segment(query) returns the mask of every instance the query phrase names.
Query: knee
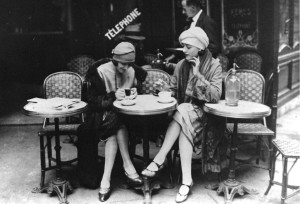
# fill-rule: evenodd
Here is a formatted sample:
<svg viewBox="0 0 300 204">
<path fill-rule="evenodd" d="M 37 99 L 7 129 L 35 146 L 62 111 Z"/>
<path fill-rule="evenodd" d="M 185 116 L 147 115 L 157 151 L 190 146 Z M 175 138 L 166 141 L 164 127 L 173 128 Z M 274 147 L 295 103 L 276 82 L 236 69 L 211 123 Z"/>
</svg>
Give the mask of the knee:
<svg viewBox="0 0 300 204">
<path fill-rule="evenodd" d="M 128 137 L 128 131 L 126 126 L 125 125 L 121 125 L 118 130 L 117 133 L 117 138 L 121 139 L 120 138 Z"/>
<path fill-rule="evenodd" d="M 126 134 L 128 131 L 126 126 L 124 125 L 126 124 L 121 124 L 119 127 L 118 133 L 119 132 L 121 132 L 121 134 Z"/>
<path fill-rule="evenodd" d="M 114 135 L 110 136 L 107 140 L 107 142 L 113 143 L 117 143 L 117 139 L 116 135 Z"/>
<path fill-rule="evenodd" d="M 182 111 L 186 111 L 191 109 L 191 104 L 189 103 L 181 103 L 181 104 L 177 106 L 177 111 L 181 112 Z"/>
<path fill-rule="evenodd" d="M 173 116 L 173 118 L 178 118 L 182 116 L 181 115 L 179 111 L 177 110 Z M 174 119 L 172 120 L 175 121 Z"/>
<path fill-rule="evenodd" d="M 180 147 L 183 143 L 185 147 L 186 145 L 186 144 L 188 141 L 187 137 L 181 132 L 180 132 L 179 136 L 179 140 L 178 140 Z"/>
</svg>

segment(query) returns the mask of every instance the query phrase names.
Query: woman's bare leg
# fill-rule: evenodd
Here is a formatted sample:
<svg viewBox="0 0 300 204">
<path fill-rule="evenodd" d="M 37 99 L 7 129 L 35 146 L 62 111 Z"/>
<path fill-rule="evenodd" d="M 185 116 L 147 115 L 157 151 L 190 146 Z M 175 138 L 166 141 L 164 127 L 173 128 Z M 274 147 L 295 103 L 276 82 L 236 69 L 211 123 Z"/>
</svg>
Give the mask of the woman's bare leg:
<svg viewBox="0 0 300 204">
<path fill-rule="evenodd" d="M 181 132 L 180 136 L 179 137 L 179 147 L 181 164 L 182 174 L 182 183 L 188 185 L 190 185 L 192 182 L 191 168 L 192 162 L 192 158 L 193 148 L 191 144 L 183 133 Z"/>
<path fill-rule="evenodd" d="M 128 174 L 131 174 L 136 173 L 136 169 L 135 169 L 133 164 L 131 160 L 129 155 L 128 144 L 128 132 L 125 126 L 121 126 L 121 127 L 117 133 L 117 140 L 120 151 L 123 161 L 123 166 L 125 170 Z"/>
<path fill-rule="evenodd" d="M 112 170 L 116 156 L 118 146 L 117 143 L 116 135 L 112 135 L 114 136 L 109 137 L 105 145 L 105 160 L 104 171 L 101 182 L 100 187 L 103 188 L 108 188 L 110 187 L 110 183 Z"/>
<path fill-rule="evenodd" d="M 161 148 L 153 160 L 158 164 L 162 164 L 164 162 L 167 155 L 176 141 L 179 136 L 179 134 L 181 131 L 181 127 L 174 119 L 170 124 L 167 130 L 165 138 Z M 151 162 L 147 168 L 148 170 L 155 171 L 158 169 L 157 165 Z M 178 114 L 177 112 L 176 114 Z"/>
</svg>

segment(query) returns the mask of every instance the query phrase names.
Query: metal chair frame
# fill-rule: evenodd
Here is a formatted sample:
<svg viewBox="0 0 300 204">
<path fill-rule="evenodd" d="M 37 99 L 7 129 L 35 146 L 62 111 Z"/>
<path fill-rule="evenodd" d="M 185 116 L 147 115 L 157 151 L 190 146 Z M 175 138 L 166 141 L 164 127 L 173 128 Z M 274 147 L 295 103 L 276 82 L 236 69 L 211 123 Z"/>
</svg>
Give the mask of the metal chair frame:
<svg viewBox="0 0 300 204">
<path fill-rule="evenodd" d="M 274 150 L 273 153 L 272 157 L 272 161 L 270 164 L 270 178 L 269 185 L 265 193 L 265 195 L 267 195 L 274 184 L 282 187 L 281 196 L 281 204 L 284 204 L 286 199 L 293 197 L 295 195 L 300 193 L 300 186 L 290 185 L 288 184 L 288 180 L 289 174 L 296 163 L 300 157 L 300 148 L 299 150 L 300 142 L 298 141 L 291 140 L 285 139 L 275 139 L 272 141 Z M 282 182 L 274 181 L 275 168 L 276 160 L 279 155 L 283 156 L 282 157 L 283 168 L 282 175 Z M 294 160 L 292 164 L 288 170 L 288 159 L 294 159 Z M 293 193 L 287 194 L 287 188 L 295 190 L 294 191 Z"/>
<path fill-rule="evenodd" d="M 264 104 L 265 90 L 265 80 L 263 76 L 259 73 L 255 71 L 251 70 L 243 69 L 239 69 L 236 73 L 241 82 L 240 99 Z M 257 137 L 256 144 L 256 164 L 259 164 L 259 160 L 261 153 L 261 142 L 263 141 L 265 145 L 269 151 L 269 158 L 272 151 L 272 140 L 274 136 L 274 132 L 267 128 L 266 121 L 265 117 L 261 120 L 256 121 L 248 120 L 241 120 L 241 123 L 239 123 L 237 133 L 241 136 L 249 136 L 249 135 Z M 255 76 L 256 82 L 261 81 L 261 87 L 254 86 L 257 92 L 257 90 L 261 91 L 257 94 L 253 90 L 254 87 L 249 79 L 249 77 L 247 78 L 246 74 L 250 75 Z M 227 129 L 229 133 L 233 134 L 233 123 L 227 123 Z M 266 136 L 268 139 L 268 145 L 262 140 L 261 136 Z M 248 96 L 247 93 L 251 93 Z M 246 161 L 240 161 L 244 163 Z M 249 141 L 252 142 L 254 141 Z"/>
<path fill-rule="evenodd" d="M 43 85 L 44 95 L 45 98 L 61 97 L 70 98 L 80 98 L 81 100 L 82 94 L 82 89 L 83 83 L 82 78 L 79 74 L 69 71 L 64 71 L 62 72 L 58 72 L 51 74 L 45 78 Z M 56 158 L 52 157 L 52 141 L 51 141 L 54 136 L 55 132 L 55 128 L 53 124 L 50 124 L 49 118 L 45 118 L 41 129 L 38 134 L 40 139 L 40 149 L 41 171 L 41 176 L 40 187 L 43 188 L 44 184 L 45 176 L 45 172 L 52 169 L 56 169 L 56 165 L 52 165 L 52 162 L 56 162 Z M 77 94 L 79 95 L 71 95 L 73 94 L 67 95 L 60 94 L 58 95 L 54 94 L 49 96 L 48 84 L 49 80 L 54 79 L 52 78 L 60 75 L 65 75 L 67 81 L 68 87 L 63 88 L 70 90 L 71 82 L 67 80 L 68 76 L 74 77 L 79 81 L 80 90 Z M 68 125 L 69 121 L 67 117 L 66 120 L 67 124 L 60 125 L 60 135 L 74 135 L 77 133 L 77 129 L 80 124 L 69 124 Z M 61 161 L 61 165 L 69 165 L 78 160 L 75 158 L 68 161 Z M 81 114 L 81 122 L 84 122 L 84 116 L 85 115 Z M 47 151 L 48 166 L 46 166 L 46 149 Z M 44 137 L 46 137 L 46 142 L 45 144 Z"/>
</svg>

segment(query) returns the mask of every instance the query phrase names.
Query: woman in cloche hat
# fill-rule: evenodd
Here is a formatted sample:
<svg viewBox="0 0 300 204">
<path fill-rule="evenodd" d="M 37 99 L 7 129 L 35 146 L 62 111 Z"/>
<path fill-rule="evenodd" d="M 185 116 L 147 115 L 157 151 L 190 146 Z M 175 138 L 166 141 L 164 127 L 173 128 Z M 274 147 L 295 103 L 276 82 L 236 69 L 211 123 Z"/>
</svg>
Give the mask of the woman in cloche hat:
<svg viewBox="0 0 300 204">
<path fill-rule="evenodd" d="M 120 42 L 113 50 L 113 55 L 112 60 L 105 61 L 105 63 L 92 65 L 87 72 L 86 78 L 90 85 L 87 96 L 88 107 L 87 116 L 87 120 L 79 128 L 78 149 L 80 180 L 81 184 L 87 187 L 96 188 L 99 186 L 99 176 L 100 172 L 97 169 L 97 161 L 98 145 L 99 141 L 105 141 L 105 163 L 99 193 L 99 199 L 102 203 L 109 198 L 111 191 L 110 183 L 112 170 L 118 148 L 119 148 L 123 161 L 124 173 L 128 180 L 134 184 L 142 184 L 142 179 L 137 173 L 130 158 L 128 148 L 128 132 L 126 127 L 118 115 L 112 108 L 114 100 L 121 100 L 125 98 L 125 88 L 132 88 L 137 86 L 137 80 L 143 81 L 148 73 L 140 68 L 140 69 L 134 65 L 135 59 L 135 48 L 130 42 Z M 131 89 L 131 94 L 134 98 L 137 94 L 136 89 Z"/>
<path fill-rule="evenodd" d="M 177 63 L 169 88 L 178 102 L 178 106 L 176 111 L 166 133 L 164 142 L 160 150 L 148 167 L 141 172 L 142 176 L 155 177 L 162 168 L 167 154 L 171 149 L 177 139 L 179 140 L 179 145 L 182 175 L 182 184 L 176 196 L 175 202 L 179 203 L 185 201 L 191 191 L 193 183 L 191 172 L 192 158 L 193 153 L 201 156 L 204 173 L 208 170 L 216 172 L 220 171 L 221 164 L 215 161 L 220 161 L 216 149 L 224 133 L 224 123 L 219 123 L 216 121 L 211 122 L 210 117 L 203 112 L 203 104 L 207 102 L 216 103 L 220 100 L 222 88 L 222 69 L 218 60 L 214 59 L 207 48 L 209 41 L 205 32 L 199 27 L 193 27 L 181 33 L 179 41 L 183 47 L 184 59 Z M 204 127 L 207 122 L 207 125 L 204 132 Z M 203 135 L 207 135 L 205 141 Z M 165 83 L 164 88 L 168 88 Z"/>
</svg>

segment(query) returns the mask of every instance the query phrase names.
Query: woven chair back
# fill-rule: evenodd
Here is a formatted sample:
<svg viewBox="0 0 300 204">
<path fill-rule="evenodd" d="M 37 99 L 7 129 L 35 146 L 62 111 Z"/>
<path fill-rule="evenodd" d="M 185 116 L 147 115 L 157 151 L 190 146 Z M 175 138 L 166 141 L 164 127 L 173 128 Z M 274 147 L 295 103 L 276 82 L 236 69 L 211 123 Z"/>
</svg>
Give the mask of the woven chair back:
<svg viewBox="0 0 300 204">
<path fill-rule="evenodd" d="M 223 54 L 222 55 L 221 53 L 217 55 L 217 59 L 218 58 L 221 65 L 222 69 L 223 72 L 227 72 L 228 70 L 229 64 L 229 60 L 227 56 Z"/>
<path fill-rule="evenodd" d="M 47 98 L 61 97 L 62 98 L 74 98 L 81 99 L 82 97 L 82 91 L 83 81 L 80 75 L 76 73 L 68 71 L 63 71 L 65 72 L 57 72 L 50 75 L 45 78 L 43 86 L 44 92 L 44 97 Z"/>
<path fill-rule="evenodd" d="M 259 73 L 255 71 L 251 70 L 242 69 L 238 69 L 236 75 L 237 73 L 237 76 L 240 80 L 241 84 L 240 93 L 240 99 L 242 100 L 255 102 L 260 103 L 264 103 L 264 102 L 265 82 L 264 77 Z"/>
<path fill-rule="evenodd" d="M 256 71 L 260 73 L 261 71 L 262 62 L 262 58 L 258 53 L 252 52 L 246 52 L 244 53 L 239 54 L 235 57 L 234 61 L 239 67 L 239 68 L 243 69 L 247 69 Z"/>
<path fill-rule="evenodd" d="M 68 63 L 68 67 L 70 71 L 77 73 L 82 77 L 85 77 L 87 71 L 89 67 L 89 65 L 93 64 L 96 61 L 93 58 L 85 55 L 81 55 L 74 58 Z"/>
<path fill-rule="evenodd" d="M 166 72 L 162 70 L 156 69 L 147 69 L 147 76 L 145 80 L 142 84 L 142 88 L 141 93 L 144 94 L 152 94 L 154 91 L 154 83 L 160 79 L 161 79 L 167 83 L 168 84 L 170 84 L 170 75 Z"/>
</svg>

